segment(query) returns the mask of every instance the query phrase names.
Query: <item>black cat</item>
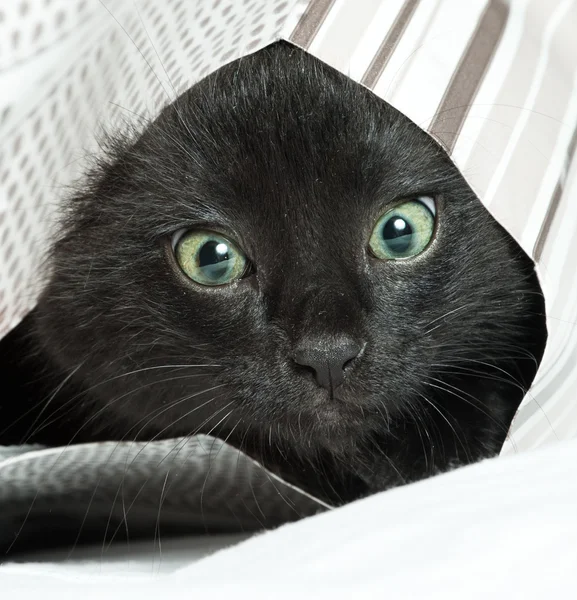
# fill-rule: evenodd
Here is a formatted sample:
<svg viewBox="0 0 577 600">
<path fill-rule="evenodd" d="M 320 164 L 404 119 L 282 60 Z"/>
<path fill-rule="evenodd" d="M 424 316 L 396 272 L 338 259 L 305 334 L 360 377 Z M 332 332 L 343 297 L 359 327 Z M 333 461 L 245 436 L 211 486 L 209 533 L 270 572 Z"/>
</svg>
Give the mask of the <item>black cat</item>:
<svg viewBox="0 0 577 600">
<path fill-rule="evenodd" d="M 531 260 L 487 212 L 441 147 L 407 118 L 366 89 L 287 42 L 279 42 L 216 71 L 183 94 L 140 133 L 112 141 L 110 155 L 96 166 L 68 206 L 60 238 L 55 242 L 47 287 L 35 311 L 2 343 L 1 374 L 9 389 L 0 402 L 0 442 L 59 444 L 97 439 L 148 439 L 209 432 L 240 447 L 286 477 L 337 503 L 493 455 L 500 450 L 515 412 L 536 373 L 546 340 L 544 303 Z"/>
</svg>

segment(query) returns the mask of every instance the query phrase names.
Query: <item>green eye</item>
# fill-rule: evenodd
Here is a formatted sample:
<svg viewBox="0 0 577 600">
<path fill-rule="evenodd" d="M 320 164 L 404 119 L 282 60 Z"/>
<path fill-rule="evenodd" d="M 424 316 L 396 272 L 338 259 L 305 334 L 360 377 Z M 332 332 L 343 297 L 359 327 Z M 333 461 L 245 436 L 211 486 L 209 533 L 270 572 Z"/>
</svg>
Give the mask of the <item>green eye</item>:
<svg viewBox="0 0 577 600">
<path fill-rule="evenodd" d="M 241 279 L 247 270 L 248 262 L 245 256 L 233 242 L 216 233 L 208 231 L 188 231 L 181 235 L 177 240 L 174 251 L 177 262 L 185 274 L 194 281 L 202 285 L 211 286 L 220 286 Z"/>
<path fill-rule="evenodd" d="M 372 253 L 378 258 L 385 260 L 405 259 L 418 255 L 427 247 L 434 233 L 435 219 L 435 201 L 429 197 L 424 197 L 418 200 L 409 201 L 397 206 L 379 218 L 369 240 L 369 246 Z"/>
</svg>

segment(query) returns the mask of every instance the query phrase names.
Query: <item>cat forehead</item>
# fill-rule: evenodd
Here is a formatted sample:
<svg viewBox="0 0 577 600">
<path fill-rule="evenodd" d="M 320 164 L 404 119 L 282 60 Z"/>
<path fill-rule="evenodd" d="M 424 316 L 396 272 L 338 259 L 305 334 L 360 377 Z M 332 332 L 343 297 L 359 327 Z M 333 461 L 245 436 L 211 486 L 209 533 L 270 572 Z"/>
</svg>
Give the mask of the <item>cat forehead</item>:
<svg viewBox="0 0 577 600">
<path fill-rule="evenodd" d="M 261 200 L 259 210 L 276 214 L 280 211 L 307 212 L 313 206 L 335 208 L 342 202 L 350 202 L 352 194 L 368 202 L 380 194 L 388 197 L 421 192 L 445 183 L 449 174 L 459 178 L 458 171 L 432 139 L 389 104 L 300 49 L 279 43 L 228 65 L 195 85 L 164 111 L 147 133 L 140 150 L 148 156 L 144 166 L 168 173 L 177 167 L 188 176 L 190 185 L 206 195 L 202 203 L 235 215 L 246 200 L 252 208 L 256 199 Z"/>
<path fill-rule="evenodd" d="M 301 49 L 279 42 L 241 59 L 232 62 L 206 77 L 194 85 L 163 111 L 154 130 L 160 134 L 167 132 L 192 143 L 200 143 L 219 151 L 246 146 L 255 141 L 269 145 L 294 143 L 289 137 L 296 136 L 329 147 L 356 140 L 377 145 L 392 138 L 410 135 L 426 142 L 430 139 L 424 132 L 401 113 L 367 89 L 356 84 L 347 77 Z M 265 149 L 260 145 L 248 148 L 256 154 Z"/>
</svg>

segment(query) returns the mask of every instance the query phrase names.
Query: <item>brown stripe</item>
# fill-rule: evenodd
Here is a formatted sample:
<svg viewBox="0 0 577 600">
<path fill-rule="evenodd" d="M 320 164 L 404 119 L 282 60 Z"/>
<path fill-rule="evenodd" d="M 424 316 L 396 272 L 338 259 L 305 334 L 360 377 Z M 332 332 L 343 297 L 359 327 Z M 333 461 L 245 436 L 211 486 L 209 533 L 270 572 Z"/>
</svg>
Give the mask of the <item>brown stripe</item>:
<svg viewBox="0 0 577 600">
<path fill-rule="evenodd" d="M 392 26 L 383 41 L 360 82 L 370 89 L 374 87 L 382 74 L 410 21 L 419 3 L 419 0 L 407 0 L 403 6 Z"/>
<path fill-rule="evenodd" d="M 314 38 L 328 15 L 335 0 L 311 0 L 292 33 L 289 38 L 290 41 L 304 49 L 308 49 Z"/>
<path fill-rule="evenodd" d="M 454 73 L 450 83 L 442 99 L 438 110 L 430 126 L 429 130 L 446 149 L 449 153 L 453 150 L 458 136 L 470 109 L 470 105 L 480 86 L 505 28 L 509 11 L 508 5 L 500 0 L 491 0 L 480 19 L 477 27 Z M 449 120 L 452 122 L 451 131 L 446 131 L 447 126 L 442 123 Z"/>
<path fill-rule="evenodd" d="M 565 179 L 565 175 L 574 159 L 577 148 L 577 129 L 575 129 L 568 147 L 561 175 L 557 183 L 544 219 L 538 234 L 534 249 L 533 257 L 535 262 L 539 262 L 542 255 L 543 249 L 559 206 L 563 194 Z"/>
</svg>

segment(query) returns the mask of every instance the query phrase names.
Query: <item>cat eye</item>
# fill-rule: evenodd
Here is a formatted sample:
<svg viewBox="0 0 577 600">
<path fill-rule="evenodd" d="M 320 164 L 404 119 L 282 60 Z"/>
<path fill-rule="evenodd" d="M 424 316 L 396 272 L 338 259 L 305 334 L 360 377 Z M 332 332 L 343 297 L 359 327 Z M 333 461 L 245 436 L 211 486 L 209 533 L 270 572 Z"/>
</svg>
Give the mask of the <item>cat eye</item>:
<svg viewBox="0 0 577 600">
<path fill-rule="evenodd" d="M 402 203 L 387 212 L 379 218 L 374 228 L 369 241 L 369 247 L 372 254 L 376 257 L 383 260 L 393 260 L 404 259 L 416 256 L 426 249 L 433 236 L 435 225 L 436 204 L 433 198 L 427 197 L 420 198 Z"/>
<path fill-rule="evenodd" d="M 174 253 L 177 263 L 185 274 L 192 280 L 204 286 L 220 286 L 231 283 L 242 278 L 247 273 L 249 264 L 245 256 L 234 242 L 215 232 L 198 230 L 192 231 L 178 232 L 173 240 Z"/>
</svg>

